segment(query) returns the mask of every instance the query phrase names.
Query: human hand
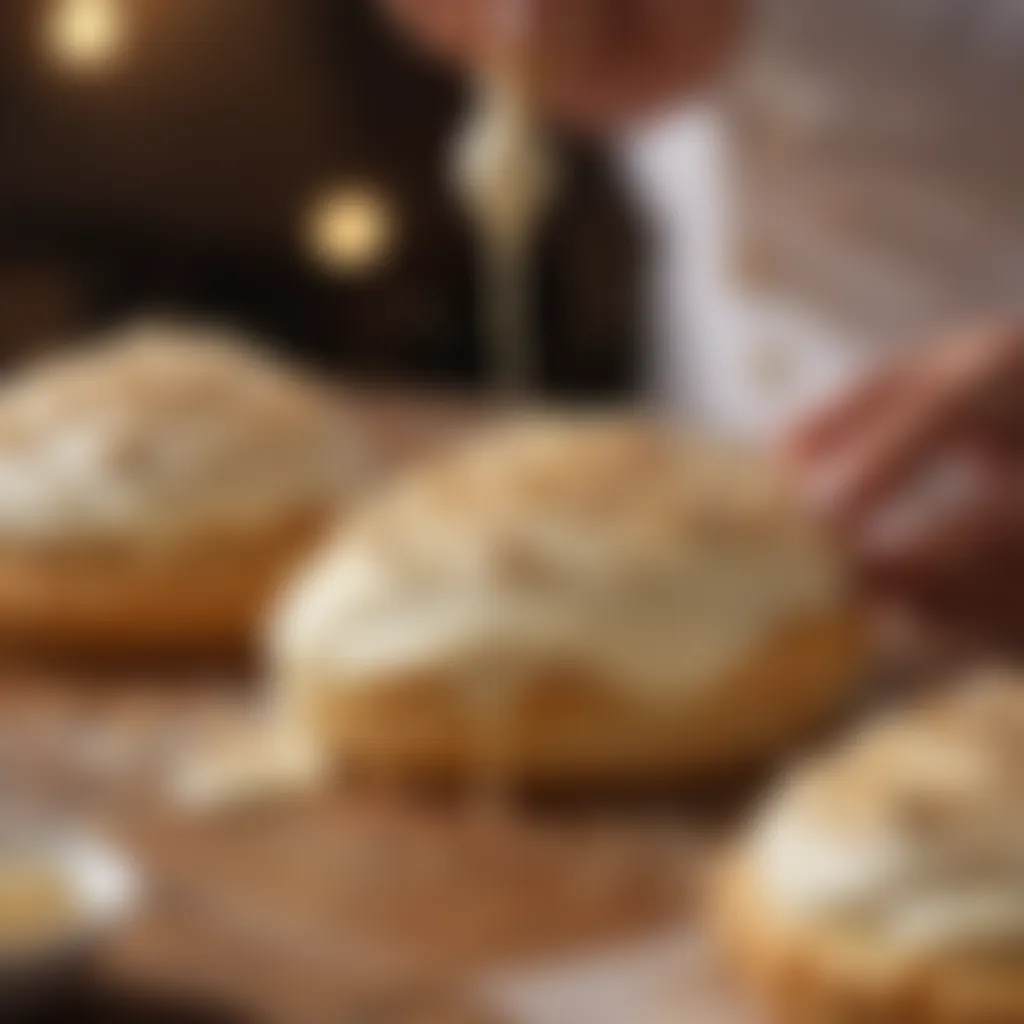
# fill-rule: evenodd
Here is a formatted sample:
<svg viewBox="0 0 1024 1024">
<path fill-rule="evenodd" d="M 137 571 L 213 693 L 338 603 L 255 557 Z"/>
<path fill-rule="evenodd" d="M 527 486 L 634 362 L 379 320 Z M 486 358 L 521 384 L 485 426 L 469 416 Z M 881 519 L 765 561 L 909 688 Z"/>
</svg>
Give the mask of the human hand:
<svg viewBox="0 0 1024 1024">
<path fill-rule="evenodd" d="M 707 79 L 724 61 L 737 34 L 746 0 L 516 0 L 528 19 L 526 46 L 533 84 L 550 112 L 583 126 L 603 127 L 628 121 L 686 93 Z M 485 67 L 499 55 L 503 40 L 496 38 L 503 0 L 383 0 L 398 20 L 437 53 L 471 68 Z"/>
<path fill-rule="evenodd" d="M 825 513 L 856 558 L 867 582 L 875 593 L 914 618 L 915 624 L 951 643 L 979 643 L 1024 651 L 1024 326 L 990 326 L 957 334 L 869 379 L 804 424 L 787 439 L 784 455 L 812 500 Z"/>
</svg>

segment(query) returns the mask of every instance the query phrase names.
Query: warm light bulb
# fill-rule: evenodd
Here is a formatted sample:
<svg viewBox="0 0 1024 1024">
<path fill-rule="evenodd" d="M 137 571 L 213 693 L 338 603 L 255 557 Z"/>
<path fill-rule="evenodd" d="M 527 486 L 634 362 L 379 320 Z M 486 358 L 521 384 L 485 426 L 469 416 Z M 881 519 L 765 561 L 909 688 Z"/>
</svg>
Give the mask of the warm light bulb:
<svg viewBox="0 0 1024 1024">
<path fill-rule="evenodd" d="M 378 190 L 362 185 L 341 185 L 317 197 L 309 208 L 305 226 L 305 241 L 310 256 L 324 269 L 335 273 L 362 275 L 378 270 L 393 253 L 396 242 L 397 226 L 394 207 Z"/>
<path fill-rule="evenodd" d="M 93 68 L 109 63 L 121 47 L 124 29 L 121 9 L 118 0 L 56 0 L 48 30 L 48 44 L 54 58 L 64 65 L 79 68 Z"/>
</svg>

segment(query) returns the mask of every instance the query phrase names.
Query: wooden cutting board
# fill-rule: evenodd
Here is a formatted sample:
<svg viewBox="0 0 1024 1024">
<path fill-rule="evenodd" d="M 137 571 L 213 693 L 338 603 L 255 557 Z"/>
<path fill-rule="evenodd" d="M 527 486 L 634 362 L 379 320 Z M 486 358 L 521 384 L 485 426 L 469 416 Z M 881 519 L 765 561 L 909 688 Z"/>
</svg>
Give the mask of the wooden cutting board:
<svg viewBox="0 0 1024 1024">
<path fill-rule="evenodd" d="M 88 818 L 123 845 L 142 870 L 149 896 L 143 914 L 108 945 L 100 968 L 107 993 L 180 1003 L 269 1020 L 400 1021 L 430 1012 L 452 1021 L 478 1019 L 463 1002 L 486 977 L 507 972 L 526 975 L 688 928 L 704 847 L 691 807 L 666 798 L 598 801 L 539 800 L 502 810 L 450 793 L 403 792 L 353 781 L 309 797 L 204 816 L 181 811 L 164 794 L 168 767 L 201 733 L 247 720 L 259 691 L 240 672 L 76 674 L 9 669 L 0 678 L 0 758 L 5 798 L 42 816 Z"/>
</svg>

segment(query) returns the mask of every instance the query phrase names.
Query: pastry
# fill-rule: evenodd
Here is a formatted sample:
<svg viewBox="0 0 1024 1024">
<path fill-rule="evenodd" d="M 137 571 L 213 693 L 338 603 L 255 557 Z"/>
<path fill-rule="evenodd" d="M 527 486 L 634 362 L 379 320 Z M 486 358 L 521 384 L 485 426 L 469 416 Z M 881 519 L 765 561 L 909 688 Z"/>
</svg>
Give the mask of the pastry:
<svg viewBox="0 0 1024 1024">
<path fill-rule="evenodd" d="M 769 1019 L 792 1024 L 844 1021 L 886 1024 L 1009 1024 L 1024 1021 L 1024 694 L 1019 677 L 982 679 L 867 729 L 836 751 L 799 769 L 758 815 L 747 839 L 727 862 L 717 886 L 717 907 L 727 945 L 770 1011 Z"/>
<path fill-rule="evenodd" d="M 364 459 L 353 426 L 340 417 L 331 397 L 226 332 L 153 323 L 129 326 L 82 352 L 53 358 L 6 383 L 0 393 L 0 635 L 5 645 L 48 651 L 104 651 L 233 647 L 248 638 L 283 573 L 319 534 L 362 477 Z"/>
<path fill-rule="evenodd" d="M 731 770 L 773 752 L 837 707 L 854 679 L 861 649 L 859 625 L 837 556 L 767 465 L 744 453 L 677 436 L 636 419 L 565 414 L 507 424 L 415 469 L 365 506 L 300 578 L 283 603 L 274 628 L 273 653 L 281 714 L 304 726 L 341 758 L 385 771 L 461 779 L 489 772 L 540 782 L 677 779 Z"/>
</svg>

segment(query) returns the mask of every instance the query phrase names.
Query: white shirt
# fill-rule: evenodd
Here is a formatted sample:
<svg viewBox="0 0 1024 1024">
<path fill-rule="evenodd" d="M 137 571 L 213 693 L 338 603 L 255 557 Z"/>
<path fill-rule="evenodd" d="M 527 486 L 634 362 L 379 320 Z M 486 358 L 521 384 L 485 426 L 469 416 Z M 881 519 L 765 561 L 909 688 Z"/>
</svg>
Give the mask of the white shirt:
<svg viewBox="0 0 1024 1024">
<path fill-rule="evenodd" d="M 656 344 L 651 368 L 656 394 L 705 425 L 747 435 L 774 431 L 895 350 L 965 318 L 1020 308 L 1024 299 L 1024 3 L 1018 0 L 771 0 L 763 6 L 749 47 L 727 92 L 636 133 L 626 146 L 629 165 L 647 201 L 660 254 L 654 290 Z"/>
</svg>

